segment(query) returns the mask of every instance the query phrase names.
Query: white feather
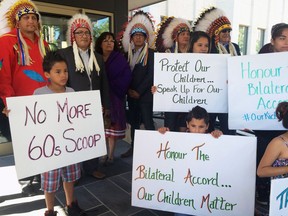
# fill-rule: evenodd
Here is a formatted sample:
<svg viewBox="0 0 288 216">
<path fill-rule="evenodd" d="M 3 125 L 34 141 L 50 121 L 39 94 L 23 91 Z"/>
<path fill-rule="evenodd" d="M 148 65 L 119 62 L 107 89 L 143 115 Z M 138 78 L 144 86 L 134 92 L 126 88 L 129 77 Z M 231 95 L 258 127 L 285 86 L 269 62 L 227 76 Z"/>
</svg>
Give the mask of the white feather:
<svg viewBox="0 0 288 216">
<path fill-rule="evenodd" d="M 212 23 L 217 19 L 223 16 L 224 16 L 224 12 L 221 10 L 217 8 L 214 9 L 208 12 L 202 12 L 201 14 L 205 13 L 202 18 L 198 19 L 200 18 L 197 19 L 197 23 L 194 27 L 196 32 L 197 31 L 202 31 L 207 32 L 210 28 Z"/>
<path fill-rule="evenodd" d="M 10 7 L 14 5 L 18 0 L 3 0 L 0 4 L 0 36 L 11 31 L 11 29 L 12 28 L 8 27 L 8 21 L 6 17 L 6 14 Z"/>
</svg>

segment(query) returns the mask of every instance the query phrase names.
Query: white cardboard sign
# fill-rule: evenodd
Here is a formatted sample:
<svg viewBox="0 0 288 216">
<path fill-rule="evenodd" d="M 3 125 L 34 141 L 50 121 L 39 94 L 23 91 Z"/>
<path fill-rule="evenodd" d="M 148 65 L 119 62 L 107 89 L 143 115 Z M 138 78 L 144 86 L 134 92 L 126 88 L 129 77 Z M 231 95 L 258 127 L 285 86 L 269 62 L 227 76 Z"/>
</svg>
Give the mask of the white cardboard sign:
<svg viewBox="0 0 288 216">
<path fill-rule="evenodd" d="M 270 200 L 269 215 L 272 216 L 284 216 L 288 215 L 288 180 L 287 178 L 283 178 L 281 179 L 275 179 L 271 180 L 271 185 Z"/>
<path fill-rule="evenodd" d="M 223 135 L 217 139 L 208 134 L 198 134 L 174 132 L 167 132 L 163 135 L 156 131 L 143 131 L 137 130 L 135 135 L 132 178 L 132 205 L 140 207 L 196 215 L 208 216 L 213 215 L 223 216 L 227 215 L 240 216 L 246 215 L 250 216 L 254 215 L 256 155 L 256 137 L 232 136 Z"/>
<path fill-rule="evenodd" d="M 153 108 L 154 111 L 172 111 L 187 112 L 197 105 L 205 108 L 208 112 L 227 113 L 228 106 L 227 101 L 227 57 L 230 55 L 183 53 L 176 54 L 172 53 L 155 53 L 154 64 L 154 84 L 157 88 L 157 92 L 154 93 Z"/>
<path fill-rule="evenodd" d="M 245 128 L 257 130 L 282 130 L 284 129 L 276 117 L 275 110 L 279 102 L 288 101 L 288 86 L 287 82 L 288 78 L 288 52 L 282 52 L 280 53 L 276 53 L 256 55 L 232 57 L 228 58 L 228 84 L 229 128 L 232 129 L 243 129 Z"/>
<path fill-rule="evenodd" d="M 97 157 L 106 154 L 106 148 L 102 112 L 100 95 L 99 91 L 84 91 L 80 92 L 54 94 L 50 94 L 7 98 L 8 110 L 10 108 L 9 119 L 12 136 L 13 149 L 15 158 L 15 162 L 18 179 L 30 176 Z"/>
</svg>

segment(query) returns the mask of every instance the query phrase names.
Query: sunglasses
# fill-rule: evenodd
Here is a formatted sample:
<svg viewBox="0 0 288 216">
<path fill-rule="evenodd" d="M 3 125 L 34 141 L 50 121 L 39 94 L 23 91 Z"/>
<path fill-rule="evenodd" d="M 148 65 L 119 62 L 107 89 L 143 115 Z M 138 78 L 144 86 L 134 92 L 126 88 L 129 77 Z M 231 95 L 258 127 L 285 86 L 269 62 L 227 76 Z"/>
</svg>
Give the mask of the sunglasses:
<svg viewBox="0 0 288 216">
<path fill-rule="evenodd" d="M 233 30 L 231 29 L 225 29 L 220 32 L 225 33 L 229 32 L 227 33 L 229 33 Z"/>
</svg>

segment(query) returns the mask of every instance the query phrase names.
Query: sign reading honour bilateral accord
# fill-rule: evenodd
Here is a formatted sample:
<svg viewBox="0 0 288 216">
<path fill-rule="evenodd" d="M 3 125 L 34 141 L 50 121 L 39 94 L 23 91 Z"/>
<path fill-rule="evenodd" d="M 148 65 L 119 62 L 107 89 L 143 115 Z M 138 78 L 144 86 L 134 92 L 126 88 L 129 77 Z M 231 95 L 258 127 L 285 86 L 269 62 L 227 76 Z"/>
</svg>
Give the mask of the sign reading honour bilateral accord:
<svg viewBox="0 0 288 216">
<path fill-rule="evenodd" d="M 254 215 L 255 188 L 256 166 L 256 137 L 234 136 L 223 135 L 217 139 L 210 134 L 201 134 L 173 132 L 167 132 L 163 135 L 156 131 L 145 131 L 137 130 L 135 135 L 133 161 L 132 186 L 132 205 L 141 207 L 195 215 L 212 216 L 250 216 Z"/>
<path fill-rule="evenodd" d="M 276 119 L 275 110 L 280 101 L 288 101 L 288 61 L 288 52 L 280 52 L 278 53 L 262 54 L 246 56 L 240 56 L 228 58 L 228 85 L 229 123 L 229 129 L 243 129 L 245 128 L 257 130 L 282 130 L 284 129 L 281 123 Z"/>
</svg>

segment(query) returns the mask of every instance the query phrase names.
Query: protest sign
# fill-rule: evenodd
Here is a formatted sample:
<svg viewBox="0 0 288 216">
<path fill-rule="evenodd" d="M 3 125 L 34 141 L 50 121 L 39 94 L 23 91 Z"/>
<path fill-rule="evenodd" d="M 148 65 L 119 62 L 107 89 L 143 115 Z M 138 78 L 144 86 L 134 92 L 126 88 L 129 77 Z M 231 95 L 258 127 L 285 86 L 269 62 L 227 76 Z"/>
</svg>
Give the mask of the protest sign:
<svg viewBox="0 0 288 216">
<path fill-rule="evenodd" d="M 224 216 L 226 215 L 241 216 L 245 215 L 250 216 L 254 215 L 255 186 L 256 168 L 256 137 L 230 136 L 223 135 L 217 139 L 210 134 L 202 134 L 171 132 L 167 132 L 163 135 L 156 131 L 142 131 L 138 130 L 135 135 L 133 161 L 132 186 L 132 205 L 134 206 L 188 214 L 197 215 L 215 215 Z"/>
<path fill-rule="evenodd" d="M 275 179 L 271 180 L 271 186 L 270 199 L 269 216 L 284 216 L 288 215 L 288 178 L 283 178 L 281 179 Z"/>
<path fill-rule="evenodd" d="M 275 110 L 279 102 L 288 101 L 288 86 L 287 82 L 288 78 L 288 65 L 287 60 L 288 56 L 288 52 L 283 52 L 279 53 L 274 53 L 257 55 L 230 57 L 228 60 L 228 89 L 229 123 L 229 129 L 242 129 L 247 128 L 257 130 L 283 130 L 282 124 L 277 121 Z"/>
<path fill-rule="evenodd" d="M 197 105 L 205 108 L 208 112 L 227 113 L 227 62 L 227 57 L 230 55 L 207 54 L 179 53 L 180 54 L 168 53 L 155 53 L 154 64 L 154 85 L 158 90 L 154 93 L 153 108 L 154 111 L 172 111 L 187 112 Z"/>
<path fill-rule="evenodd" d="M 106 154 L 106 148 L 100 95 L 99 91 L 85 91 L 78 92 L 55 94 L 50 94 L 7 98 L 8 110 L 10 108 L 9 119 L 12 136 L 12 142 L 15 159 L 15 163 L 18 179 L 22 178 L 76 163 Z"/>
</svg>

